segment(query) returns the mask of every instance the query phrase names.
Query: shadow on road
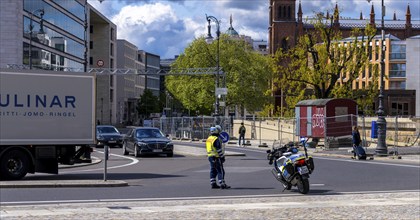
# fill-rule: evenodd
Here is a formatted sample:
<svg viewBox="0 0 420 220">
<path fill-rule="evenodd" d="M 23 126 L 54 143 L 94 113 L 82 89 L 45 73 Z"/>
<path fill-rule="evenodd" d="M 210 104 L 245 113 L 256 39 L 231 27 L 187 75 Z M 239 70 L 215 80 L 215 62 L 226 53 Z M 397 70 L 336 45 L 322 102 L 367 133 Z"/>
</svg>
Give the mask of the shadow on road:
<svg viewBox="0 0 420 220">
<path fill-rule="evenodd" d="M 95 173 L 97 174 L 65 174 L 51 175 L 47 174 L 39 175 L 28 175 L 21 181 L 30 180 L 103 180 L 103 174 Z M 169 178 L 184 177 L 181 175 L 167 175 L 148 173 L 108 173 L 107 175 L 107 179 L 110 180 L 122 180 L 143 179 Z"/>
</svg>

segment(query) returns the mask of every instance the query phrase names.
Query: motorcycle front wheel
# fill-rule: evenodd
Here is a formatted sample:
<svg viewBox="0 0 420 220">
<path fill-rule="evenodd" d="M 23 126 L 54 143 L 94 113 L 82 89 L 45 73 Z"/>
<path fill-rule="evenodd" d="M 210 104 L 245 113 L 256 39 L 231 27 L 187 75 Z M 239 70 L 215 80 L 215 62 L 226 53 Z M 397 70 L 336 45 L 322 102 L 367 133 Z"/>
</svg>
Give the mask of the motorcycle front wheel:
<svg viewBox="0 0 420 220">
<path fill-rule="evenodd" d="M 309 180 L 307 179 L 303 179 L 301 177 L 297 184 L 297 187 L 300 193 L 305 194 L 307 194 L 309 191 Z"/>
</svg>

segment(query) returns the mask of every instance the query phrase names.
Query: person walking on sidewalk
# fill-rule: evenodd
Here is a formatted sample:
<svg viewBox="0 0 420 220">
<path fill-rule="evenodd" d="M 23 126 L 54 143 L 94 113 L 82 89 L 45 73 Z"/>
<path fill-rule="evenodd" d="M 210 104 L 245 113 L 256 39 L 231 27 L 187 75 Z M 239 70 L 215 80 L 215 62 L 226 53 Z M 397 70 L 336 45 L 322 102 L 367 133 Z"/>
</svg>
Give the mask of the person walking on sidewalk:
<svg viewBox="0 0 420 220">
<path fill-rule="evenodd" d="M 228 189 L 231 187 L 227 185 L 226 184 L 224 180 L 224 172 L 222 168 L 222 160 L 224 163 L 224 156 L 223 152 L 222 143 L 219 138 L 219 130 L 214 127 L 210 127 L 210 132 L 211 134 L 206 141 L 206 148 L 207 152 L 208 160 L 210 163 L 210 178 L 211 188 L 214 189 Z M 217 185 L 216 178 L 216 176 L 220 185 L 221 186 Z"/>
<path fill-rule="evenodd" d="M 239 139 L 238 143 L 239 147 L 244 146 L 245 142 L 245 137 L 246 129 L 243 122 L 242 122 L 240 127 L 239 130 Z M 242 146 L 241 143 L 241 139 L 242 141 Z"/>
<path fill-rule="evenodd" d="M 366 154 L 364 150 L 360 145 L 361 143 L 361 139 L 358 126 L 354 126 L 353 129 L 352 133 L 353 151 L 353 158 L 356 159 L 364 159 L 366 158 Z"/>
</svg>

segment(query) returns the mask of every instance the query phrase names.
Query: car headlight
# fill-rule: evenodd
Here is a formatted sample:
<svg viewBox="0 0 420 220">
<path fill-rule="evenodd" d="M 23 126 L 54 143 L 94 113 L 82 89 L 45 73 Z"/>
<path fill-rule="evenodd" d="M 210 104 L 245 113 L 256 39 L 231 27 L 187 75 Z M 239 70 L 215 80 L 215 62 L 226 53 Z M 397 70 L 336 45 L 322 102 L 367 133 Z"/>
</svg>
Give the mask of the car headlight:
<svg viewBox="0 0 420 220">
<path fill-rule="evenodd" d="M 104 137 L 100 135 L 98 137 L 97 135 L 97 140 L 102 141 L 104 140 Z"/>
<path fill-rule="evenodd" d="M 165 145 L 168 147 L 173 147 L 173 143 L 171 142 L 169 142 Z"/>
<path fill-rule="evenodd" d="M 138 143 L 137 141 L 137 145 L 142 146 L 147 146 L 147 143 L 139 141 Z"/>
</svg>

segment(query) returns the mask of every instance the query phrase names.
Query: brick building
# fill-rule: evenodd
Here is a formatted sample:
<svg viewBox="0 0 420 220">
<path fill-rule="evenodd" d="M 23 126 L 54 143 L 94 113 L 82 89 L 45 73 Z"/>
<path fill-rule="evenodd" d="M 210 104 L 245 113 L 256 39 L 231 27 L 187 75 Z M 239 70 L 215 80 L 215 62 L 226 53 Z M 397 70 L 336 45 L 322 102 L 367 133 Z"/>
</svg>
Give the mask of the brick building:
<svg viewBox="0 0 420 220">
<path fill-rule="evenodd" d="M 269 11 L 269 53 L 274 55 L 278 48 L 289 48 L 295 46 L 299 37 L 305 33 L 313 31 L 314 27 L 309 16 L 313 15 L 313 13 L 306 15 L 305 20 L 301 2 L 297 3 L 297 0 L 270 0 Z M 412 21 L 410 7 L 408 4 L 404 20 L 397 19 L 395 12 L 392 20 L 386 20 L 384 28 L 386 34 L 394 36 L 403 41 L 414 36 L 420 35 L 420 21 Z M 364 29 L 367 23 L 377 28 L 377 33 L 380 34 L 380 19 L 375 20 L 375 6 L 372 4 L 369 18 L 365 20 L 361 12 L 359 19 L 345 19 L 340 17 L 339 6 L 337 2 L 334 11 L 332 12 L 334 16 L 332 22 L 333 27 L 340 30 L 343 38 L 350 37 L 352 29 L 357 28 Z M 385 109 L 391 109 L 392 99 L 398 99 L 402 96 L 413 95 L 413 91 L 401 89 L 392 89 L 386 88 L 384 100 L 389 100 L 385 105 Z M 275 91 L 275 106 L 282 106 L 281 98 L 285 96 L 279 91 Z M 415 101 L 410 101 L 410 108 L 409 115 L 415 115 L 414 108 L 416 105 Z M 331 19 L 329 12 L 324 12 L 325 19 Z M 385 77 L 385 84 L 388 85 L 388 77 Z M 415 100 L 416 92 L 410 100 Z M 386 71 L 385 76 L 390 75 Z M 392 114 L 392 112 L 386 112 L 386 114 Z M 416 95 L 419 96 L 419 90 Z M 391 51 L 386 52 L 391 54 Z"/>
</svg>

